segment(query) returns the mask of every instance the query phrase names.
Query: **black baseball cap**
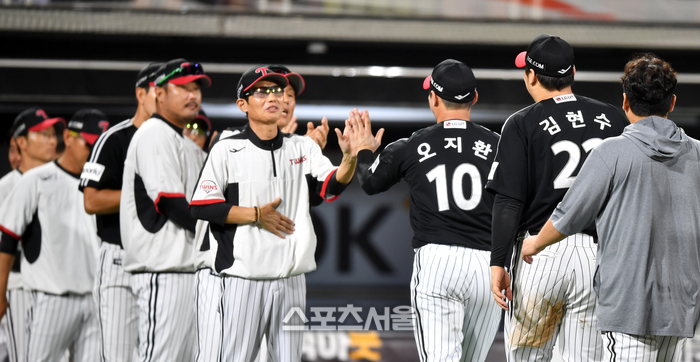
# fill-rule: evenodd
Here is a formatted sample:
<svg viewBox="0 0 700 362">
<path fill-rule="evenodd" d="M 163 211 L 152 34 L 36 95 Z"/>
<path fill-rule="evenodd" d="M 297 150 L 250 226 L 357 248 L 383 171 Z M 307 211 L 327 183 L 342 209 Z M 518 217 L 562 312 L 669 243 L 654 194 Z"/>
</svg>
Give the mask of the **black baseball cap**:
<svg viewBox="0 0 700 362">
<path fill-rule="evenodd" d="M 48 128 L 59 122 L 65 123 L 64 119 L 59 117 L 49 118 L 44 110 L 36 107 L 34 107 L 26 110 L 19 114 L 14 121 L 11 129 L 12 137 L 16 138 L 17 136 L 27 135 L 28 131 L 38 132 Z"/>
<path fill-rule="evenodd" d="M 546 34 L 542 34 L 534 39 L 528 47 L 527 51 L 522 52 L 515 58 L 515 65 L 519 68 L 527 67 L 534 70 L 535 73 L 553 77 L 564 77 L 572 74 L 574 65 L 574 52 L 569 43 L 556 36 Z"/>
<path fill-rule="evenodd" d="M 154 86 L 155 76 L 156 78 L 156 71 L 165 63 L 159 62 L 155 62 L 147 65 L 140 70 L 137 76 L 136 85 L 135 83 L 135 88 L 147 88 L 150 86 Z"/>
<path fill-rule="evenodd" d="M 100 111 L 96 109 L 81 109 L 72 116 L 67 126 L 68 130 L 78 133 L 82 137 L 86 140 L 88 144 L 92 146 L 103 132 L 106 131 L 109 126 L 109 122 L 106 116 Z"/>
<path fill-rule="evenodd" d="M 459 103 L 466 103 L 470 102 L 475 98 L 476 92 L 476 79 L 472 71 L 468 66 L 461 62 L 453 59 L 447 59 L 437 65 L 430 76 L 426 77 L 423 83 L 423 89 L 428 90 L 433 90 L 441 98 L 450 102 Z"/>
<path fill-rule="evenodd" d="M 304 91 L 305 87 L 305 82 L 303 78 L 299 73 L 293 72 L 285 66 L 281 65 L 271 65 L 267 67 L 277 73 L 283 74 L 287 79 L 289 83 L 295 91 L 295 95 L 298 96 Z"/>
<path fill-rule="evenodd" d="M 202 128 L 206 131 L 210 131 L 212 130 L 212 126 L 211 122 L 204 111 L 200 108 L 200 109 L 194 120 L 190 123 L 199 125 L 196 127 L 198 128 Z"/>
<path fill-rule="evenodd" d="M 263 80 L 269 80 L 284 88 L 288 85 L 288 81 L 284 74 L 274 72 L 274 71 L 267 67 L 261 66 L 254 66 L 243 73 L 238 83 L 237 90 L 237 98 L 243 98 L 246 96 L 246 92 L 256 83 Z"/>
<path fill-rule="evenodd" d="M 197 80 L 202 87 L 209 87 L 211 84 L 211 79 L 205 74 L 201 64 L 190 62 L 183 58 L 179 58 L 165 63 L 155 71 L 154 85 L 163 87 L 166 83 L 170 83 L 178 85 L 183 85 Z"/>
</svg>

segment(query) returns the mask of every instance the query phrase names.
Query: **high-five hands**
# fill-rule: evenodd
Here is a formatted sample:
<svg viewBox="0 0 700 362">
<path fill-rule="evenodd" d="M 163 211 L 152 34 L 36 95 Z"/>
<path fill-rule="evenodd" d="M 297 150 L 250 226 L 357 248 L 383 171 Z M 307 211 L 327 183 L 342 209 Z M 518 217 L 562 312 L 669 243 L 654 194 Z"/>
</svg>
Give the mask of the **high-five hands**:
<svg viewBox="0 0 700 362">
<path fill-rule="evenodd" d="M 342 134 L 338 128 L 334 129 L 339 139 L 339 144 L 344 153 L 346 153 L 342 143 L 346 143 L 348 150 L 354 158 L 358 152 L 364 149 L 368 149 L 375 153 L 381 144 L 381 140 L 385 130 L 383 128 L 378 130 L 375 136 L 372 134 L 370 117 L 367 109 L 361 112 L 356 108 L 350 112 L 350 116 L 345 122 L 345 128 Z"/>
</svg>

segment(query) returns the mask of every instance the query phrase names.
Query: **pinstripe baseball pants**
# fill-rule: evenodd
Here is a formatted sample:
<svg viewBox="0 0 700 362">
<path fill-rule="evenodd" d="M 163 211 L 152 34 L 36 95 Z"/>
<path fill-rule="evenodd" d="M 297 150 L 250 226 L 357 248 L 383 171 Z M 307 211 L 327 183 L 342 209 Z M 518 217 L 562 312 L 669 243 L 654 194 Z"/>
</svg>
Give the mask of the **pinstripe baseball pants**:
<svg viewBox="0 0 700 362">
<path fill-rule="evenodd" d="M 26 291 L 22 288 L 7 290 L 8 307 L 5 315 L 2 320 L 3 327 L 6 331 L 8 356 L 10 362 L 24 362 L 26 346 L 26 321 L 28 304 L 31 298 L 31 293 Z"/>
<path fill-rule="evenodd" d="M 492 301 L 490 287 L 490 252 L 456 246 L 429 244 L 415 250 L 413 273 L 411 285 L 412 305 L 416 314 L 414 333 L 421 362 L 444 361 L 484 361 L 492 344 L 500 322 L 500 308 Z"/>
<path fill-rule="evenodd" d="M 212 269 L 207 268 L 197 270 L 195 277 L 195 296 L 197 344 L 195 358 L 195 362 L 215 362 L 219 360 L 221 348 L 221 319 L 219 307 L 221 300 L 221 277 L 213 273 Z"/>
<path fill-rule="evenodd" d="M 683 349 L 687 338 L 671 336 L 642 336 L 632 335 L 616 332 L 602 332 L 604 348 L 604 357 L 603 361 L 638 362 L 681 362 Z"/>
<path fill-rule="evenodd" d="M 300 361 L 302 352 L 303 332 L 296 330 L 285 330 L 285 326 L 295 326 L 303 323 L 295 313 L 293 320 L 282 322 L 292 308 L 298 308 L 305 313 L 306 299 L 306 287 L 305 274 L 285 278 L 268 280 L 254 280 L 225 276 L 221 277 L 221 317 L 223 326 L 221 360 L 228 362 L 252 362 L 258 354 L 263 335 L 267 335 L 268 343 L 268 361 L 277 362 Z"/>
<path fill-rule="evenodd" d="M 137 303 L 139 311 L 139 343 L 137 355 L 134 359 L 135 362 L 191 362 L 194 358 L 195 332 L 194 303 L 193 293 L 194 287 L 194 273 L 134 273 L 131 278 L 132 288 L 137 296 Z"/>
<path fill-rule="evenodd" d="M 103 242 L 101 246 L 99 263 L 93 293 L 97 307 L 97 313 L 100 330 L 100 362 L 126 362 L 132 360 L 138 342 L 138 308 L 136 302 L 136 297 L 131 288 L 131 274 L 124 270 L 121 264 L 126 252 L 117 245 Z"/>
<path fill-rule="evenodd" d="M 547 248 L 533 258 L 532 265 L 521 260 L 522 237 L 518 239 L 513 256 L 511 279 L 513 298 L 504 322 L 504 335 L 507 361 L 550 361 L 555 342 L 558 336 L 562 358 L 566 361 L 603 361 L 603 347 L 601 335 L 596 329 L 597 324 L 596 311 L 596 297 L 593 287 L 593 279 L 596 268 L 597 246 L 590 235 L 582 234 L 575 234 Z"/>
<path fill-rule="evenodd" d="M 51 362 L 59 360 L 69 351 L 73 362 L 93 362 L 99 360 L 99 329 L 95 311 L 96 308 L 91 294 L 79 295 L 74 294 L 62 295 L 55 295 L 34 291 L 31 293 L 30 304 L 27 317 L 27 339 L 26 362 Z"/>
</svg>

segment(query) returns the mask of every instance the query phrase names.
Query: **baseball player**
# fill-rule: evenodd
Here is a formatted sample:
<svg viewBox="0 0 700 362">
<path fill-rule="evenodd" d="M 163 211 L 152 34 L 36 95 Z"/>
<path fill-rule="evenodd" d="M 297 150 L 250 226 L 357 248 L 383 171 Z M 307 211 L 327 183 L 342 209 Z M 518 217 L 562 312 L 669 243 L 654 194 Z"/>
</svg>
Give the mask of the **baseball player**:
<svg viewBox="0 0 700 362">
<path fill-rule="evenodd" d="M 125 272 L 123 266 L 124 252 L 121 241 L 119 221 L 119 210 L 124 164 L 129 143 L 137 129 L 155 112 L 155 88 L 153 84 L 153 74 L 163 63 L 151 63 L 143 68 L 137 75 L 135 90 L 138 105 L 135 116 L 112 127 L 98 139 L 81 174 L 80 189 L 84 194 L 84 204 L 87 214 L 96 214 L 97 234 L 102 241 L 94 290 L 93 294 L 95 298 L 100 328 L 100 339 L 101 347 L 100 358 L 102 362 L 131 361 L 137 345 L 138 329 L 138 316 L 135 296 L 131 288 L 131 274 Z"/>
<path fill-rule="evenodd" d="M 21 238 L 23 253 L 21 260 L 22 282 L 25 290 L 31 291 L 27 321 L 25 361 L 58 361 L 69 349 L 72 361 L 96 361 L 99 354 L 99 331 L 91 292 L 99 247 L 94 217 L 85 213 L 82 193 L 78 192 L 79 175 L 88 157 L 91 146 L 108 125 L 106 117 L 98 110 L 86 109 L 79 111 L 72 117 L 63 133 L 66 146 L 64 154 L 55 162 L 50 162 L 26 172 L 0 207 L 0 229 L 3 233 L 2 247 L 8 252 L 12 242 L 15 249 Z M 3 258 L 2 268 L 9 267 L 12 260 Z M 4 295 L 5 289 L 0 287 L 0 294 Z"/>
<path fill-rule="evenodd" d="M 282 115 L 278 121 L 278 125 L 284 133 L 294 133 L 298 126 L 294 112 L 296 104 L 296 99 L 305 89 L 305 82 L 303 78 L 299 73 L 293 72 L 285 66 L 281 65 L 271 65 L 267 67 L 277 73 L 284 74 L 288 81 L 288 85 L 284 88 L 284 96 L 282 106 Z M 324 117 L 320 126 L 316 128 L 312 122 L 307 122 L 307 132 L 305 136 L 312 138 L 323 150 L 326 145 L 329 128 L 327 119 Z"/>
<path fill-rule="evenodd" d="M 207 87 L 212 83 L 200 64 L 181 59 L 176 59 L 166 63 L 157 70 L 155 75 L 156 113 L 136 131 L 129 146 L 124 166 L 123 183 L 120 204 L 120 227 L 124 251 L 123 268 L 132 274 L 131 285 L 136 295 L 139 315 L 138 360 L 175 362 L 182 361 L 191 362 L 194 358 L 194 289 L 195 255 L 193 251 L 195 220 L 190 214 L 188 204 L 204 159 L 204 152 L 190 139 L 183 136 L 183 128 L 196 117 L 201 101 L 201 87 Z"/>
<path fill-rule="evenodd" d="M 492 228 L 491 286 L 496 302 L 507 311 L 504 325 L 506 356 L 509 361 L 531 361 L 550 360 L 557 335 L 562 356 L 567 361 L 600 361 L 602 357 L 602 339 L 596 331 L 595 300 L 592 284 L 595 267 L 595 226 L 591 225 L 579 233 L 572 235 L 564 242 L 548 248 L 533 266 L 518 262 L 521 242 L 526 234 L 536 235 L 574 180 L 586 156 L 606 138 L 619 135 L 628 122 L 615 107 L 572 93 L 575 71 L 573 50 L 567 42 L 556 36 L 540 35 L 532 41 L 527 50 L 516 57 L 516 67 L 525 68 L 524 77 L 526 88 L 536 103 L 513 114 L 505 122 L 486 188 L 495 193 Z M 506 272 L 507 258 L 515 246 L 512 267 Z"/>
<path fill-rule="evenodd" d="M 11 136 L 15 143 L 20 160 L 18 167 L 0 179 L 0 206 L 9 195 L 11 191 L 19 182 L 23 174 L 32 169 L 55 159 L 55 152 L 57 141 L 55 123 L 66 122 L 61 118 L 49 118 L 43 109 L 35 108 L 30 108 L 19 114 L 15 120 L 11 129 Z M 8 355 L 10 362 L 24 361 L 24 355 L 26 347 L 26 315 L 30 293 L 23 288 L 20 271 L 21 261 L 21 247 L 16 246 L 17 254 L 14 253 L 16 243 L 11 236 L 3 232 L 0 244 L 0 266 L 12 265 L 11 271 L 4 269 L 0 275 L 0 281 L 8 281 L 6 286 L 7 294 L 0 293 L 0 313 L 5 313 L 2 322 L 7 338 Z"/>
<path fill-rule="evenodd" d="M 356 159 L 352 156 L 347 136 L 339 134 L 339 144 L 344 155 L 340 166 L 335 168 L 310 138 L 280 132 L 277 123 L 282 111 L 283 92 L 288 78 L 265 67 L 253 67 L 242 75 L 237 88 L 238 107 L 248 115 L 248 125 L 242 132 L 224 137 L 213 147 L 202 170 L 190 205 L 193 216 L 209 222 L 209 241 L 218 245 L 213 266 L 222 277 L 220 304 L 222 327 L 221 361 L 252 361 L 258 353 L 263 335 L 267 336 L 271 361 L 297 361 L 301 359 L 302 332 L 284 330 L 283 320 L 293 307 L 305 309 L 305 273 L 315 269 L 314 255 L 316 240 L 310 218 L 308 176 L 320 180 L 321 196 L 328 200 L 334 200 L 352 179 Z"/>
<path fill-rule="evenodd" d="M 358 144 L 358 178 L 364 191 L 370 195 L 385 191 L 404 178 L 409 185 L 410 193 L 410 217 L 414 235 L 412 242 L 415 252 L 411 291 L 411 299 L 416 318 L 414 333 L 421 361 L 485 361 L 500 321 L 500 309 L 490 301 L 489 284 L 489 273 L 492 194 L 482 192 L 500 136 L 470 120 L 471 107 L 477 102 L 476 80 L 470 68 L 461 62 L 449 59 L 438 64 L 424 82 L 423 88 L 429 91 L 428 102 L 438 124 L 415 131 L 410 138 L 398 140 L 390 144 L 377 156 L 372 155 L 379 146 L 382 130 L 378 132 L 376 139 L 372 137 L 368 113 L 352 117 L 351 141 Z"/>
<path fill-rule="evenodd" d="M 608 139 L 591 152 L 574 183 L 538 235 L 525 239 L 522 249 L 523 260 L 535 264 L 546 247 L 582 230 L 595 220 L 599 236 L 596 280 L 598 328 L 604 335 L 604 361 L 680 361 L 686 338 L 692 337 L 700 312 L 697 292 L 700 288 L 700 181 L 700 142 L 687 136 L 668 116 L 675 106 L 676 73 L 668 63 L 652 54 L 640 54 L 627 63 L 622 81 L 623 89 L 623 109 L 631 123 L 620 136 Z"/>
</svg>

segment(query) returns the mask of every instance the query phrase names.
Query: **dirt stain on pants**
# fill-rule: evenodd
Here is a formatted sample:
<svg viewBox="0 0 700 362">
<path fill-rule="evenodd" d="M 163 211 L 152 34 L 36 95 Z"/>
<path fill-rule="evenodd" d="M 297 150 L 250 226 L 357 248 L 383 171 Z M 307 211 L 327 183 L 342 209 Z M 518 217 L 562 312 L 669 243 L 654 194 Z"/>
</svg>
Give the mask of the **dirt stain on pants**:
<svg viewBox="0 0 700 362">
<path fill-rule="evenodd" d="M 515 325 L 510 335 L 509 344 L 513 346 L 542 348 L 554 335 L 562 319 L 564 311 L 564 300 L 552 301 L 548 299 L 540 298 L 531 299 L 515 312 L 514 316 L 516 320 Z"/>
</svg>

